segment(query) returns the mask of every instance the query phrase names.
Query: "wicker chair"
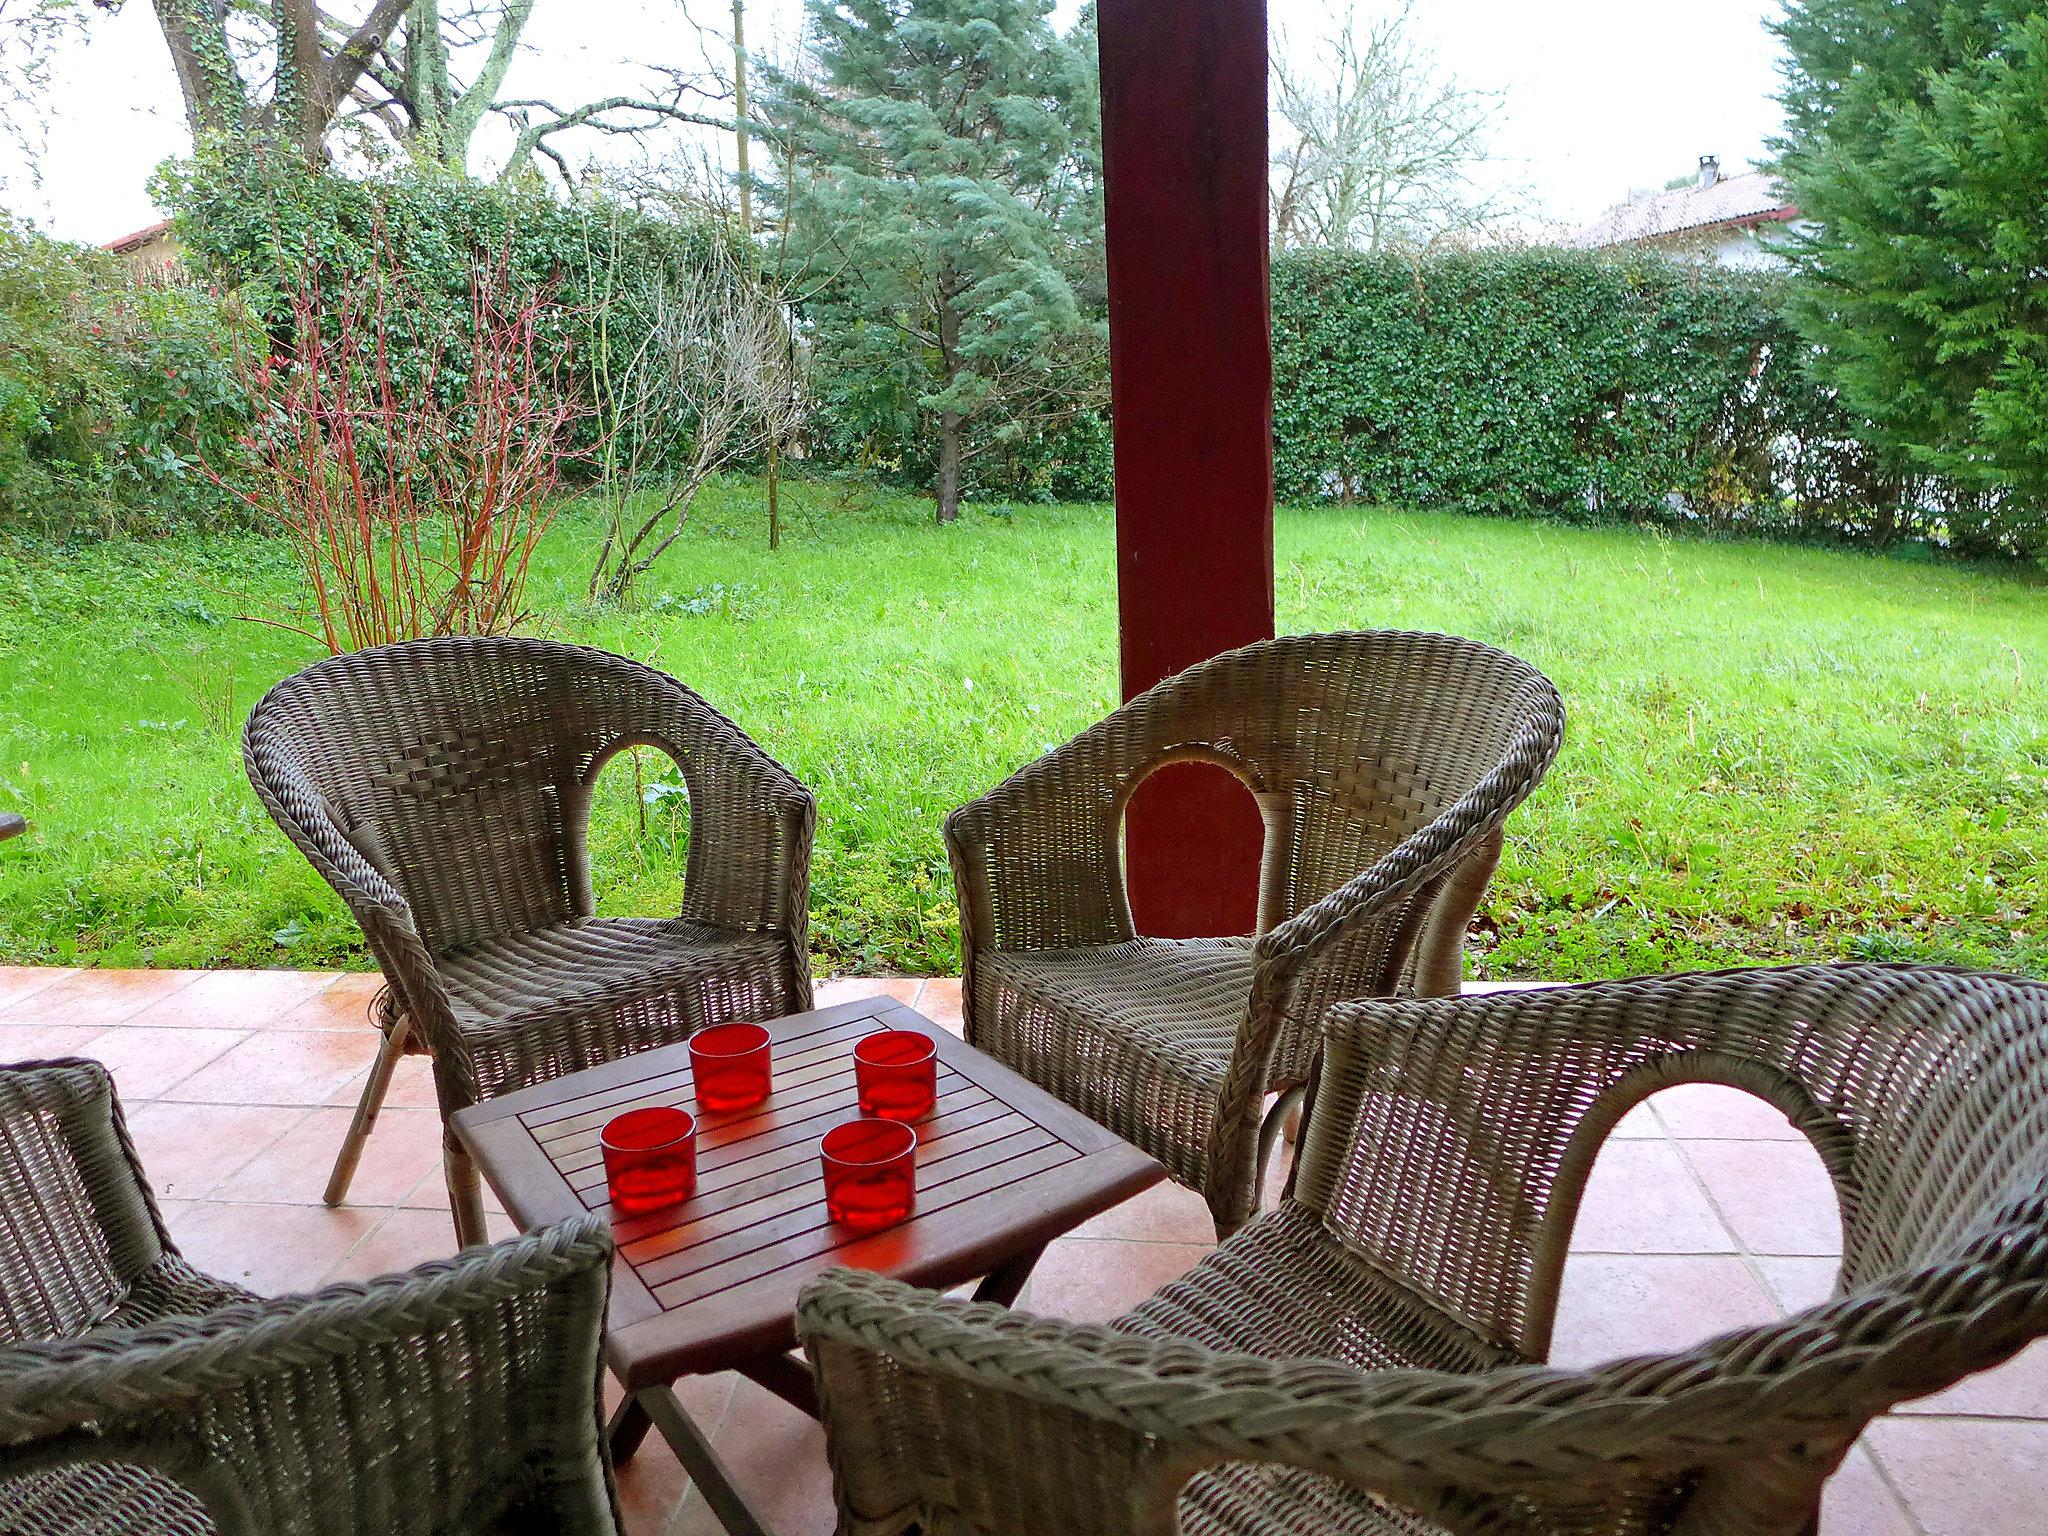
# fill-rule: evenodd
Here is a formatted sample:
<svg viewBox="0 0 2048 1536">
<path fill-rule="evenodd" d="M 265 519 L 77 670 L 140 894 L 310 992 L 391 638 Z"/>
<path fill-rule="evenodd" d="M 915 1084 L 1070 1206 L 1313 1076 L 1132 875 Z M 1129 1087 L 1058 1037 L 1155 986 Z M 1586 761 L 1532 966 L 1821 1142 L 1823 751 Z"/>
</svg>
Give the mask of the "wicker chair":
<svg viewBox="0 0 2048 1536">
<path fill-rule="evenodd" d="M 617 1508 L 599 1422 L 599 1346 L 610 1273 L 611 1237 L 593 1217 L 404 1274 L 266 1302 L 199 1274 L 181 1261 L 154 1205 L 104 1069 L 93 1061 L 53 1061 L 0 1069 L 0 1530 L 12 1536 L 299 1536 L 452 1536 L 512 1530 L 618 1535 Z"/>
<path fill-rule="evenodd" d="M 1824 1482 L 1872 1417 L 2005 1360 L 2048 1329 L 2048 985 L 1951 972 L 1863 966 L 1693 975 L 1478 998 L 1349 1004 L 1335 1009 L 1293 1183 L 1284 1202 L 1109 1329 L 1037 1321 L 840 1270 L 812 1282 L 799 1307 L 829 1434 L 844 1531 L 1086 1536 L 1245 1533 L 1543 1533 L 1547 1536 L 1812 1536 Z M 1623 1112 L 1658 1088 L 1695 1080 L 1747 1088 L 1782 1109 L 1816 1146 L 1841 1195 L 1845 1250 L 1836 1298 L 1783 1322 L 1733 1332 L 1685 1351 L 1574 1371 L 1543 1367 L 1569 1235 L 1595 1152 Z"/>
<path fill-rule="evenodd" d="M 443 1116 L 488 1097 L 684 1037 L 708 1023 L 776 1017 L 810 1008 L 806 889 L 815 812 L 811 794 L 729 721 L 676 680 L 633 661 L 585 648 L 532 640 L 458 638 L 392 645 L 325 660 L 274 687 L 249 716 L 244 762 L 265 807 L 354 912 L 388 983 L 377 1014 L 386 1036 L 328 1186 L 329 1204 L 341 1202 L 402 1051 L 430 1050 Z M 609 759 L 636 743 L 658 747 L 679 765 L 691 802 L 684 908 L 676 919 L 595 918 L 585 841 L 592 784 Z M 480 1184 L 471 1159 L 450 1133 L 443 1156 L 459 1242 L 483 1240 Z"/>
<path fill-rule="evenodd" d="M 1159 1159 L 1175 1179 L 1205 1194 L 1221 1236 L 1257 1210 L 1259 1177 L 1281 1117 L 1308 1076 L 1324 1009 L 1337 1000 L 1405 991 L 1453 996 L 1460 986 L 1462 936 L 1500 856 L 1504 819 L 1539 783 L 1561 742 L 1563 707 L 1548 680 L 1512 655 L 1475 642 L 1429 634 L 1367 633 L 1286 637 L 1224 654 L 1163 682 L 948 818 L 945 829 L 960 898 L 967 1039 Z M 1137 936 L 1123 883 L 1119 840 L 1123 811 L 1138 782 L 1164 762 L 1218 762 L 1251 788 L 1266 823 L 1257 937 L 1175 941 Z M 1267 1094 L 1283 1095 L 1261 1125 Z"/>
</svg>

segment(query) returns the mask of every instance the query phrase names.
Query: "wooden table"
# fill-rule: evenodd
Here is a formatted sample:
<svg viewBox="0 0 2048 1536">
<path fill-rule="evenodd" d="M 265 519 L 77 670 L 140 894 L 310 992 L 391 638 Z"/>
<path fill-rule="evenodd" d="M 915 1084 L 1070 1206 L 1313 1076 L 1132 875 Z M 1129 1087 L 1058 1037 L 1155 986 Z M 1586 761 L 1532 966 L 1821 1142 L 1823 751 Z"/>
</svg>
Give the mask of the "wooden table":
<svg viewBox="0 0 2048 1536">
<path fill-rule="evenodd" d="M 678 1376 L 737 1369 L 815 1417 L 817 1406 L 807 1367 L 793 1355 L 795 1298 L 806 1279 L 832 1265 L 856 1266 L 939 1289 L 981 1279 L 977 1299 L 1013 1302 L 1048 1241 L 1161 1180 L 1158 1163 L 900 1003 L 879 996 L 770 1022 L 775 1088 L 764 1105 L 734 1114 L 699 1116 L 697 1192 L 671 1211 L 613 1219 L 617 1248 L 606 1357 L 626 1391 L 610 1430 L 616 1459 L 629 1457 L 654 1423 L 733 1536 L 766 1536 L 762 1525 L 671 1388 Z M 464 1109 L 453 1123 L 512 1217 L 524 1227 L 608 1208 L 597 1136 L 605 1121 L 632 1108 L 663 1103 L 695 1109 L 686 1044 L 642 1053 Z M 922 1029 L 938 1043 L 938 1100 L 919 1133 L 917 1209 L 907 1221 L 876 1233 L 855 1234 L 830 1222 L 824 1211 L 817 1142 L 827 1129 L 858 1114 L 850 1047 L 877 1027 Z"/>
</svg>

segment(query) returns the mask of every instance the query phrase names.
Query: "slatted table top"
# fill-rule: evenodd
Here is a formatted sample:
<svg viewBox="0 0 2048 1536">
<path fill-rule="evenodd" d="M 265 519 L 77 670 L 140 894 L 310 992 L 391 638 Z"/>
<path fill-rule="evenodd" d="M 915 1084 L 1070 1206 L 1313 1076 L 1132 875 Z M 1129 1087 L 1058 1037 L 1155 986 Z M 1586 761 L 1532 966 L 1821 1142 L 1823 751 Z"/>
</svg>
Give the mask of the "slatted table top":
<svg viewBox="0 0 2048 1536">
<path fill-rule="evenodd" d="M 951 1287 L 985 1274 L 1161 1180 L 1164 1171 L 1152 1159 L 903 1005 L 879 996 L 770 1022 L 774 1088 L 765 1104 L 744 1112 L 699 1115 L 697 1191 L 675 1209 L 613 1220 L 618 1242 L 608 1340 L 609 1362 L 629 1391 L 684 1374 L 724 1370 L 794 1343 L 794 1304 L 804 1280 L 833 1264 L 865 1268 L 931 1287 Z M 524 1227 L 608 1208 L 597 1134 L 607 1120 L 634 1107 L 662 1104 L 695 1109 L 686 1044 L 628 1057 L 462 1110 L 454 1125 L 513 1218 Z M 853 1234 L 830 1221 L 824 1209 L 817 1140 L 832 1126 L 858 1115 L 851 1048 L 857 1038 L 878 1028 L 919 1028 L 938 1044 L 938 1101 L 919 1133 L 917 1209 L 907 1221 L 875 1233 Z"/>
</svg>

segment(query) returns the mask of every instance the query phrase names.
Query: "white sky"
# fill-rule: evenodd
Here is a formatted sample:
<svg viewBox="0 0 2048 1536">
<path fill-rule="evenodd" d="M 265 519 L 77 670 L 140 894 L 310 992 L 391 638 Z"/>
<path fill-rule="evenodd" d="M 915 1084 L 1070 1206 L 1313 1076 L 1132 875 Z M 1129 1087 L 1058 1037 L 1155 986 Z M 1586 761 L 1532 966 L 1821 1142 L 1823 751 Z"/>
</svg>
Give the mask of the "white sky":
<svg viewBox="0 0 2048 1536">
<path fill-rule="evenodd" d="M 1416 0 L 1416 25 L 1444 68 L 1470 86 L 1506 91 L 1506 106 L 1493 144 L 1501 180 L 1526 184 L 1545 217 L 1576 225 L 1628 194 L 1690 171 L 1701 153 L 1717 153 L 1730 172 L 1759 157 L 1780 119 L 1774 103 L 1776 44 L 1764 27 L 1778 0 L 1695 0 L 1683 6 L 1648 0 Z M 128 0 L 117 15 L 94 14 L 89 39 L 59 58 L 40 190 L 10 174 L 0 201 L 54 234 L 83 241 L 106 241 L 156 219 L 145 186 L 157 161 L 190 147 L 169 58 L 146 0 Z M 540 0 L 505 93 L 573 103 L 636 88 L 635 62 L 694 63 L 701 57 L 698 36 L 673 0 Z M 1269 0 L 1274 24 L 1300 49 L 1322 25 L 1326 0 Z M 802 0 L 751 0 L 749 38 L 794 30 Z M 707 25 L 727 25 L 727 7 L 718 0 L 691 0 Z M 1060 16 L 1072 15 L 1077 0 L 1062 0 Z M 1366 14 L 1387 0 L 1358 0 Z"/>
</svg>

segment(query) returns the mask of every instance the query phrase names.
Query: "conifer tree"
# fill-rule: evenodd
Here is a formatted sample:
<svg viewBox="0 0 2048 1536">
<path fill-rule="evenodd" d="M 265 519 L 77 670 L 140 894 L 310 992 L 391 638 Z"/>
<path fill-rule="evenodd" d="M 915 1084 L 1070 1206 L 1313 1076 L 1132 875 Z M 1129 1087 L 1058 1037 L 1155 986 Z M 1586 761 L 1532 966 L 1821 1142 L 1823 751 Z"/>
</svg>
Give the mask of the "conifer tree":
<svg viewBox="0 0 2048 1536">
<path fill-rule="evenodd" d="M 2048 15 L 2035 0 L 1793 0 L 1777 27 L 1788 53 L 1782 97 L 1789 124 L 1777 164 L 1791 199 L 1813 226 L 1789 245 L 1801 277 L 1794 319 L 1821 351 L 1816 366 L 1902 468 L 1943 478 L 1954 490 L 1950 534 L 1960 550 L 2048 551 L 2048 197 Z"/>
<path fill-rule="evenodd" d="M 1075 409 L 1064 364 L 1076 348 L 1100 344 L 1104 328 L 1075 290 L 1099 264 L 1101 205 L 1095 178 L 1094 58 L 1053 30 L 1047 0 L 809 0 L 805 67 L 768 76 L 763 109 L 787 151 L 771 198 L 785 202 L 794 267 L 809 276 L 814 335 L 822 367 L 865 394 L 868 413 L 909 412 L 931 447 L 938 520 L 956 517 L 966 459 L 1011 433 L 1039 432 Z"/>
</svg>

